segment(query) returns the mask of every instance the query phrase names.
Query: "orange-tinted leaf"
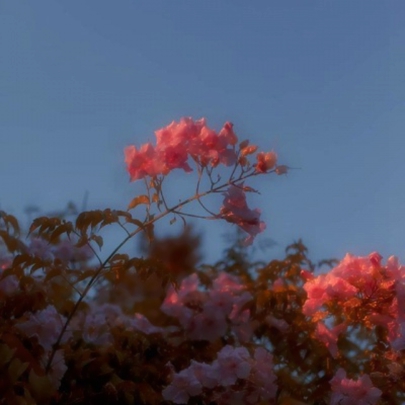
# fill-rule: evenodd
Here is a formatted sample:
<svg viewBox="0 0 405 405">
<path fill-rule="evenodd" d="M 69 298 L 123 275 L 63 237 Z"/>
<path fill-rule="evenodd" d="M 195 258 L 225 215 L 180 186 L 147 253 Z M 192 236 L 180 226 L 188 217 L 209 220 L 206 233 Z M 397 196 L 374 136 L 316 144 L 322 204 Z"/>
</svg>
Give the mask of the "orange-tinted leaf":
<svg viewBox="0 0 405 405">
<path fill-rule="evenodd" d="M 128 254 L 116 254 L 109 260 L 110 264 L 111 262 L 124 261 L 128 261 L 129 259 L 129 258 Z"/>
<path fill-rule="evenodd" d="M 12 382 L 16 382 L 18 379 L 24 372 L 27 368 L 29 364 L 28 362 L 23 363 L 20 359 L 16 358 L 14 358 L 11 362 L 8 368 L 8 372 L 10 379 L 11 377 Z"/>
<path fill-rule="evenodd" d="M 88 243 L 88 238 L 86 234 L 82 234 L 82 235 L 78 241 L 75 245 L 75 246 L 79 248 L 82 247 Z"/>
<path fill-rule="evenodd" d="M 4 230 L 0 230 L 0 236 L 3 240 L 9 252 L 14 252 L 22 249 L 23 245 L 18 239 L 10 235 L 5 231 Z"/>
<path fill-rule="evenodd" d="M 103 212 L 100 210 L 92 210 L 94 211 L 90 211 L 82 212 L 77 218 L 75 224 L 75 228 L 81 232 L 82 234 L 86 233 L 90 225 L 93 228 L 98 224 L 103 221 L 104 217 Z"/>
<path fill-rule="evenodd" d="M 79 282 L 84 280 L 90 277 L 94 276 L 94 275 L 96 271 L 95 269 L 89 269 L 91 270 L 86 270 L 84 271 L 78 276 L 76 281 Z"/>
<path fill-rule="evenodd" d="M 141 221 L 134 218 L 131 218 L 133 219 L 126 221 L 135 225 L 139 228 L 143 229 L 144 227 L 144 223 L 141 222 Z"/>
<path fill-rule="evenodd" d="M 132 215 L 129 212 L 120 210 L 117 210 L 115 211 L 116 213 L 119 217 L 123 217 L 128 221 L 132 219 Z"/>
<path fill-rule="evenodd" d="M 13 262 L 12 266 L 15 267 L 19 266 L 24 264 L 31 263 L 33 258 L 32 257 L 31 255 L 24 253 L 22 254 L 16 255 L 13 260 Z"/>
<path fill-rule="evenodd" d="M 13 232 L 15 236 L 18 236 L 20 232 L 20 230 L 19 225 L 17 220 L 14 216 L 7 214 L 3 211 L 0 211 L 0 218 L 2 218 L 5 223 L 7 231 L 9 231 L 9 226 L 10 224 L 13 228 L 14 232 Z"/>
<path fill-rule="evenodd" d="M 29 235 L 33 232 L 38 228 L 44 224 L 48 219 L 47 217 L 41 217 L 34 219 L 30 227 L 28 236 Z"/>
<path fill-rule="evenodd" d="M 101 236 L 97 235 L 92 235 L 90 239 L 95 241 L 99 247 L 100 249 L 100 251 L 103 245 L 103 238 Z"/>
<path fill-rule="evenodd" d="M 49 378 L 45 375 L 40 376 L 35 373 L 32 369 L 29 374 L 28 381 L 30 385 L 31 391 L 35 399 L 40 403 L 47 403 L 54 391 L 55 391 Z"/>
<path fill-rule="evenodd" d="M 154 193 L 152 197 L 152 202 L 156 203 L 157 202 L 159 201 L 159 197 L 157 193 Z"/>
<path fill-rule="evenodd" d="M 1 367 L 8 363 L 12 358 L 16 350 L 15 348 L 13 349 L 11 349 L 8 345 L 4 344 L 0 344 L 0 367 Z"/>
<path fill-rule="evenodd" d="M 62 271 L 60 268 L 54 268 L 47 272 L 45 279 L 45 281 L 47 281 L 53 278 L 61 275 Z"/>
<path fill-rule="evenodd" d="M 132 200 L 128 206 L 128 210 L 132 209 L 141 204 L 150 204 L 149 197 L 146 195 L 141 195 L 137 197 L 136 197 Z"/>
<path fill-rule="evenodd" d="M 239 144 L 239 148 L 242 149 L 243 149 L 249 145 L 249 140 L 245 140 L 243 141 Z"/>
<path fill-rule="evenodd" d="M 60 235 L 61 235 L 64 233 L 65 233 L 69 236 L 70 234 L 73 230 L 73 226 L 71 222 L 67 222 L 63 224 L 55 229 L 52 233 L 49 239 L 51 243 L 57 243 Z"/>
<path fill-rule="evenodd" d="M 46 219 L 41 225 L 38 232 L 41 236 L 41 234 L 50 232 L 54 230 L 57 226 L 61 225 L 61 219 L 59 218 L 46 218 Z"/>
<path fill-rule="evenodd" d="M 107 209 L 103 211 L 103 220 L 100 226 L 100 228 L 113 223 L 117 223 L 119 220 L 117 213 L 115 210 Z"/>
</svg>

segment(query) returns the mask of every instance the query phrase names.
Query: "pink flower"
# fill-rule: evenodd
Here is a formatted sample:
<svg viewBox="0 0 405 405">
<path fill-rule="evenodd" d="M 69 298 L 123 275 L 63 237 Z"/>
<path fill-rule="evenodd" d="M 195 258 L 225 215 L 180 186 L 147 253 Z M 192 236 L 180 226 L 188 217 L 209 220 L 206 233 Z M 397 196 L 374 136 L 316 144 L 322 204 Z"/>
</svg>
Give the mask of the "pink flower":
<svg viewBox="0 0 405 405">
<path fill-rule="evenodd" d="M 326 291 L 328 287 L 328 281 L 325 275 L 321 275 L 313 279 L 312 279 L 304 284 L 303 288 L 307 293 L 307 299 L 304 304 L 303 309 L 303 313 L 306 315 L 313 315 L 328 299 L 328 295 Z"/>
<path fill-rule="evenodd" d="M 210 388 L 214 388 L 216 386 L 221 384 L 221 375 L 217 366 L 204 363 L 200 363 L 193 360 L 191 360 L 191 364 L 189 368 L 193 371 L 196 377 L 204 387 Z"/>
<path fill-rule="evenodd" d="M 113 340 L 110 331 L 111 327 L 123 323 L 123 319 L 124 315 L 121 309 L 118 305 L 108 303 L 97 306 L 98 305 L 93 305 L 90 312 L 86 314 L 81 327 L 83 328 L 83 340 L 89 343 L 100 345 L 107 345 L 111 344 Z"/>
<path fill-rule="evenodd" d="M 375 276 L 378 274 L 375 265 L 379 260 L 376 254 L 371 254 L 370 257 L 355 257 L 349 253 L 344 258 L 331 272 L 334 276 L 342 278 L 355 287 L 367 293 L 371 293 L 375 284 Z"/>
<path fill-rule="evenodd" d="M 164 328 L 154 326 L 151 323 L 144 315 L 139 313 L 135 313 L 133 317 L 126 317 L 123 319 L 125 326 L 126 324 L 127 329 L 133 329 L 138 330 L 146 334 L 161 333 L 165 332 Z"/>
<path fill-rule="evenodd" d="M 235 316 L 231 314 L 232 328 L 233 333 L 234 333 L 239 341 L 243 343 L 249 342 L 253 334 L 253 330 L 252 323 L 250 315 L 250 310 L 246 309 Z"/>
<path fill-rule="evenodd" d="M 244 241 L 247 246 L 252 243 L 255 236 L 259 233 L 263 232 L 265 228 L 265 223 L 260 221 L 260 210 L 258 209 L 252 210 L 248 208 L 246 201 L 246 196 L 243 190 L 243 183 L 238 187 L 231 185 L 224 194 L 225 196 L 220 212 L 220 216 L 228 222 L 236 224 L 250 235 Z"/>
<path fill-rule="evenodd" d="M 377 267 L 381 266 L 381 261 L 383 257 L 377 252 L 372 252 L 372 253 L 368 255 L 368 257 L 373 266 Z"/>
<path fill-rule="evenodd" d="M 238 137 L 236 135 L 233 130 L 233 124 L 230 122 L 226 122 L 223 127 L 219 133 L 219 137 L 225 139 L 226 143 L 230 145 L 236 145 L 238 141 Z"/>
<path fill-rule="evenodd" d="M 233 295 L 231 292 L 225 291 L 209 290 L 207 300 L 204 304 L 204 311 L 208 312 L 212 312 L 219 313 L 224 316 L 229 316 L 232 310 L 233 306 Z"/>
<path fill-rule="evenodd" d="M 193 171 L 187 162 L 188 158 L 188 154 L 186 149 L 183 144 L 180 144 L 175 146 L 169 146 L 162 151 L 159 158 L 164 160 L 165 166 L 165 173 L 177 168 L 182 169 L 187 172 Z"/>
<path fill-rule="evenodd" d="M 274 168 L 277 162 L 277 155 L 275 152 L 271 151 L 272 152 L 263 153 L 265 152 L 259 152 L 256 157 L 257 158 L 256 171 L 262 173 L 264 173 Z"/>
<path fill-rule="evenodd" d="M 199 300 L 202 306 L 202 298 L 200 294 L 196 295 L 195 292 L 199 293 L 198 289 L 199 287 L 199 280 L 197 274 L 193 272 L 193 274 L 185 278 L 182 282 L 178 291 L 175 290 L 172 286 L 169 288 L 164 301 L 160 309 L 167 315 L 177 318 L 186 329 L 189 325 L 193 316 L 193 310 L 186 306 L 185 303 L 189 302 L 193 298 Z"/>
<path fill-rule="evenodd" d="M 213 282 L 213 288 L 215 291 L 228 292 L 236 292 L 244 290 L 246 288 L 241 282 L 239 278 L 235 276 L 225 272 L 221 272 L 215 279 Z"/>
<path fill-rule="evenodd" d="M 46 350 L 49 351 L 56 342 L 63 326 L 66 321 L 65 317 L 59 314 L 53 306 L 49 305 L 45 309 L 32 313 L 28 313 L 28 320 L 16 324 L 16 327 L 29 337 L 36 336 L 40 345 Z M 63 337 L 62 343 L 66 342 L 72 335 L 72 332 L 66 331 Z"/>
<path fill-rule="evenodd" d="M 303 287 L 307 294 L 307 299 L 303 307 L 303 313 L 306 315 L 312 315 L 325 303 L 332 299 L 344 301 L 354 296 L 358 292 L 357 288 L 352 285 L 341 277 L 336 277 L 333 272 L 326 275 L 321 275 L 306 282 Z"/>
<path fill-rule="evenodd" d="M 229 345 L 225 345 L 218 354 L 217 359 L 214 363 L 218 365 L 219 370 L 221 377 L 221 385 L 224 386 L 233 385 L 239 377 L 241 379 L 246 379 L 249 375 L 252 365 L 251 367 L 250 357 L 249 353 L 245 347 L 239 347 L 235 348 Z"/>
<path fill-rule="evenodd" d="M 228 148 L 228 136 L 223 132 L 221 136 L 205 125 L 201 130 L 199 137 L 194 139 L 190 145 L 190 153 L 193 158 L 198 161 L 204 166 L 211 164 L 211 166 L 215 167 L 220 163 L 229 166 L 235 163 L 236 159 L 236 154 L 234 150 Z"/>
<path fill-rule="evenodd" d="M 236 163 L 236 153 L 233 146 L 237 143 L 237 138 L 232 128 L 232 124 L 227 122 L 218 134 L 206 125 L 205 119 L 201 119 L 196 121 L 186 117 L 181 119 L 179 123 L 173 122 L 165 127 L 155 131 L 157 141 L 155 147 L 150 143 L 143 145 L 139 150 L 134 146 L 130 146 L 125 149 L 125 160 L 131 181 L 134 181 L 149 176 L 153 177 L 161 174 L 166 175 L 172 170 L 179 168 L 188 172 L 193 171 L 187 162 L 190 155 L 195 161 L 204 166 L 210 164 L 214 167 L 221 163 L 228 166 Z"/>
<path fill-rule="evenodd" d="M 206 127 L 206 122 L 204 118 L 200 119 L 196 121 L 189 117 L 181 118 L 179 123 L 173 122 L 167 126 L 159 130 L 155 131 L 155 133 L 157 140 L 157 148 L 160 150 L 164 149 L 170 146 L 174 146 L 183 145 L 188 147 L 190 143 L 194 140 L 199 137 L 202 128 Z"/>
<path fill-rule="evenodd" d="M 405 348 L 405 323 L 403 323 L 399 325 L 399 330 L 398 335 L 391 343 L 392 348 L 397 351 L 404 350 Z"/>
<path fill-rule="evenodd" d="M 52 252 L 55 258 L 59 259 L 64 262 L 74 261 L 77 262 L 87 261 L 93 258 L 94 254 L 90 247 L 86 245 L 79 248 L 75 246 L 71 240 L 66 239 L 62 240 L 57 246 L 53 247 Z"/>
<path fill-rule="evenodd" d="M 376 405 L 382 393 L 382 391 L 375 387 L 373 385 L 369 376 L 368 375 L 364 375 L 357 380 L 350 379 L 346 378 L 346 372 L 344 369 L 340 368 L 330 382 L 332 390 L 332 394 L 330 402 L 330 405 Z"/>
<path fill-rule="evenodd" d="M 331 330 L 325 326 L 324 322 L 318 322 L 315 333 L 315 337 L 320 341 L 324 343 L 333 357 L 336 358 L 338 352 L 337 341 L 339 334 L 346 330 L 347 325 L 343 324 L 337 325 Z"/>
<path fill-rule="evenodd" d="M 127 169 L 130 175 L 131 181 L 134 181 L 149 176 L 154 177 L 164 172 L 165 168 L 164 162 L 162 162 L 151 143 L 148 143 L 141 146 L 140 150 L 137 150 L 135 146 L 132 145 L 126 148 L 125 149 L 125 162 L 127 165 Z"/>
<path fill-rule="evenodd" d="M 265 321 L 267 324 L 268 325 L 277 329 L 281 332 L 284 333 L 289 329 L 289 324 L 283 319 L 278 319 L 271 315 L 267 315 L 269 316 L 266 316 Z"/>
<path fill-rule="evenodd" d="M 194 316 L 190 319 L 187 331 L 191 339 L 198 340 L 207 340 L 212 342 L 219 338 L 225 334 L 227 329 L 227 325 L 225 316 L 221 312 L 203 311 Z"/>
<path fill-rule="evenodd" d="M 17 291 L 19 287 L 19 282 L 18 278 L 14 275 L 9 275 L 4 278 L 0 280 L 0 293 L 2 293 L 6 295 L 11 295 Z"/>
<path fill-rule="evenodd" d="M 248 380 L 254 385 L 254 390 L 249 398 L 251 402 L 249 403 L 258 403 L 259 398 L 263 401 L 267 401 L 274 400 L 277 392 L 276 377 L 273 368 L 273 356 L 265 349 L 261 347 L 255 348 L 254 361 L 250 375 Z"/>
<path fill-rule="evenodd" d="M 49 250 L 49 243 L 43 239 L 36 237 L 38 238 L 33 238 L 30 240 L 30 244 L 28 248 L 29 253 L 44 260 L 52 259 L 52 255 Z"/>
<path fill-rule="evenodd" d="M 174 404 L 187 404 L 190 397 L 198 395 L 202 392 L 202 386 L 200 382 L 197 378 L 192 368 L 188 368 L 177 373 L 173 373 L 172 380 L 169 386 L 162 390 L 162 394 L 164 399 L 169 401 L 173 401 Z"/>
</svg>

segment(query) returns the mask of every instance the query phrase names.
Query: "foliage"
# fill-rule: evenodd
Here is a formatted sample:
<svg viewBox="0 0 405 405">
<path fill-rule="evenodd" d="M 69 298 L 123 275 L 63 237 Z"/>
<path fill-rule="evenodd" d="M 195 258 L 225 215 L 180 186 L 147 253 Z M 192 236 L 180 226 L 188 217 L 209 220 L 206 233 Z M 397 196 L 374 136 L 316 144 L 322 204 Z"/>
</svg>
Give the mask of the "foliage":
<svg viewBox="0 0 405 405">
<path fill-rule="evenodd" d="M 126 163 L 132 180 L 144 180 L 146 192 L 132 199 L 127 210 L 95 210 L 78 213 L 74 222 L 61 215 L 34 219 L 25 237 L 15 216 L 0 212 L 0 404 L 190 404 L 194 405 L 211 404 L 401 404 L 405 399 L 404 357 L 405 349 L 404 326 L 405 268 L 392 256 L 383 266 L 381 257 L 376 252 L 362 259 L 348 255 L 341 261 L 327 260 L 315 265 L 308 257 L 307 249 L 300 240 L 287 247 L 284 259 L 263 263 L 253 262 L 245 248 L 264 227 L 259 210 L 248 208 L 245 194 L 254 190 L 244 184 L 247 178 L 270 173 L 283 174 L 288 168 L 278 165 L 275 152 L 256 153 L 256 163 L 248 162 L 258 149 L 246 141 L 239 143 L 229 122 L 218 134 L 207 127 L 204 120 L 184 119 L 156 132 L 157 145 L 146 144 L 139 149 L 130 146 L 126 151 Z M 180 236 L 160 239 L 154 236 L 155 222 L 167 216 L 174 218 L 200 217 L 211 220 L 223 220 L 236 225 L 248 236 L 243 240 L 237 239 L 217 264 L 198 266 L 200 240 L 187 225 Z M 194 195 L 170 206 L 163 192 L 163 181 L 173 169 L 191 172 L 190 160 L 194 163 L 198 177 Z M 126 233 L 125 238 L 106 258 L 102 258 L 103 228 L 116 225 Z M 133 257 L 120 251 L 123 245 L 137 234 L 143 234 L 146 241 L 144 257 Z M 218 213 L 202 202 L 202 197 L 221 192 L 225 199 Z M 184 211 L 184 206 L 197 203 L 204 215 Z M 225 180 L 214 172 L 221 164 L 231 171 Z M 332 268 L 328 273 L 319 273 L 320 267 L 325 264 Z M 208 186 L 205 192 L 200 191 L 205 174 Z M 142 220 L 139 214 L 142 207 L 146 210 Z"/>
</svg>

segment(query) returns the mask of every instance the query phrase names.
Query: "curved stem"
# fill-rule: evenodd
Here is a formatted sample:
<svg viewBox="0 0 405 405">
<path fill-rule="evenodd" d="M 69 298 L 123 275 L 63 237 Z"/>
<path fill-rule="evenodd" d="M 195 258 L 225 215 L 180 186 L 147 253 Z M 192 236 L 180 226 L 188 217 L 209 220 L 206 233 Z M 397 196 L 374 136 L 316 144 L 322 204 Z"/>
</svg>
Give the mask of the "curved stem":
<svg viewBox="0 0 405 405">
<path fill-rule="evenodd" d="M 228 182 L 222 185 L 202 193 L 195 194 L 194 196 L 187 199 L 170 208 L 144 223 L 143 227 L 139 227 L 128 235 L 124 239 L 110 254 L 99 267 L 95 273 L 91 278 L 76 302 L 72 310 L 63 326 L 56 342 L 53 348 L 44 371 L 48 372 L 50 368 L 57 349 L 70 322 L 87 294 L 102 271 L 111 259 L 131 238 L 139 233 L 149 226 L 165 216 L 178 210 L 178 209 L 191 202 L 199 199 L 213 192 L 217 192 L 228 185 Z"/>
</svg>

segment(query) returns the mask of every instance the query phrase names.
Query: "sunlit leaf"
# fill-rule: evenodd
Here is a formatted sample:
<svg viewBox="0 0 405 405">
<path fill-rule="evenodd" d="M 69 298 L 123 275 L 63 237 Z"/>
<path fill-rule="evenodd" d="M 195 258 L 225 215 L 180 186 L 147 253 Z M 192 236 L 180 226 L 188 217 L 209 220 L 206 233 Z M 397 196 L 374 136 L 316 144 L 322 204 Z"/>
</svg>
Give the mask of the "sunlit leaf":
<svg viewBox="0 0 405 405">
<path fill-rule="evenodd" d="M 51 381 L 47 375 L 41 375 L 43 376 L 37 375 L 32 369 L 29 374 L 28 381 L 30 385 L 31 391 L 36 400 L 42 403 L 46 403 L 52 395 L 54 391 Z"/>
<path fill-rule="evenodd" d="M 27 368 L 29 364 L 28 362 L 24 362 L 24 363 L 19 359 L 18 358 L 14 358 L 11 362 L 8 368 L 8 372 L 10 379 L 11 377 L 12 382 L 16 382 L 18 379 L 24 372 Z"/>
<path fill-rule="evenodd" d="M 132 209 L 141 204 L 145 204 L 149 205 L 150 204 L 149 197 L 146 195 L 141 195 L 137 197 L 136 197 L 132 200 L 128 206 L 128 210 Z"/>
</svg>

